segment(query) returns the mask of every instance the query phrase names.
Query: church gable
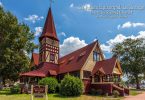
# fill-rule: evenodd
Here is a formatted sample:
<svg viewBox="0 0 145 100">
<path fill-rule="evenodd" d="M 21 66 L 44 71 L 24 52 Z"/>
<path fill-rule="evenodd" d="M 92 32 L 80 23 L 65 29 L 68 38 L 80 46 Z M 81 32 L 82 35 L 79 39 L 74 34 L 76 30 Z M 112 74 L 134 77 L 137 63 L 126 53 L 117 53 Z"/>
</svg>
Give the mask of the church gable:
<svg viewBox="0 0 145 100">
<path fill-rule="evenodd" d="M 120 64 L 118 60 L 116 60 L 116 63 L 113 69 L 113 73 L 112 71 L 113 74 L 118 74 L 122 75 L 122 70 Z"/>
<path fill-rule="evenodd" d="M 59 59 L 59 73 L 61 74 L 62 73 L 66 73 L 74 71 L 80 71 L 83 66 L 88 58 L 88 57 L 90 54 L 92 50 L 96 44 L 96 42 L 94 42 L 84 47 L 69 54 Z"/>
<path fill-rule="evenodd" d="M 92 71 L 97 61 L 101 61 L 104 60 L 104 57 L 100 48 L 99 45 L 98 40 L 95 45 L 87 59 L 82 69 L 80 70 L 91 71 Z"/>
<path fill-rule="evenodd" d="M 30 64 L 29 68 L 30 66 L 30 68 L 34 66 L 38 66 L 39 62 L 39 54 L 35 53 L 32 53 L 31 61 Z"/>
</svg>

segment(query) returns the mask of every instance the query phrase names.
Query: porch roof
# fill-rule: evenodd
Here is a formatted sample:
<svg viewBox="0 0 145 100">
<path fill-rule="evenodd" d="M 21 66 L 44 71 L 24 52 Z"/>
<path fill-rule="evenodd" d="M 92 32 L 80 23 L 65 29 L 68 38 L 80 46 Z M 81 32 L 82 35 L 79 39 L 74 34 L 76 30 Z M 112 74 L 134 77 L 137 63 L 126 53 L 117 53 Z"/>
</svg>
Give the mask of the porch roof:
<svg viewBox="0 0 145 100">
<path fill-rule="evenodd" d="M 46 63 L 48 64 L 41 64 L 39 68 L 36 70 L 31 71 L 24 73 L 20 74 L 20 76 L 24 76 L 37 77 L 45 77 L 49 75 L 55 75 L 56 77 L 58 70 L 58 66 L 50 63 Z"/>
<path fill-rule="evenodd" d="M 96 66 L 95 64 L 94 68 L 92 72 L 93 75 L 98 71 L 102 72 L 104 74 L 113 74 L 113 70 L 116 64 L 117 60 L 115 57 L 111 57 L 113 58 L 107 59 L 102 61 L 96 62 Z M 116 72 L 116 74 L 120 74 L 122 73 Z"/>
</svg>

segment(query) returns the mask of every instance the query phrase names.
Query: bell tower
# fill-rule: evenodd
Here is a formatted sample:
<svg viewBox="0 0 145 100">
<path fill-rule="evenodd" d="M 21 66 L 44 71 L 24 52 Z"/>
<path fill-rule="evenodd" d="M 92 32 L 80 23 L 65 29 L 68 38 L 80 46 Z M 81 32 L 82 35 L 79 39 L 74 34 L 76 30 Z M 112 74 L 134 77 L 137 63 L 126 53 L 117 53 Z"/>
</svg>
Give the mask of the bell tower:
<svg viewBox="0 0 145 100">
<path fill-rule="evenodd" d="M 51 8 L 50 6 L 48 13 L 44 26 L 43 31 L 39 39 L 40 45 L 39 56 L 40 54 L 39 59 L 40 64 L 42 62 L 47 62 L 51 63 L 58 64 L 59 54 L 59 38 L 58 40 L 55 28 L 55 25 L 53 19 L 52 10 L 51 12 Z"/>
</svg>

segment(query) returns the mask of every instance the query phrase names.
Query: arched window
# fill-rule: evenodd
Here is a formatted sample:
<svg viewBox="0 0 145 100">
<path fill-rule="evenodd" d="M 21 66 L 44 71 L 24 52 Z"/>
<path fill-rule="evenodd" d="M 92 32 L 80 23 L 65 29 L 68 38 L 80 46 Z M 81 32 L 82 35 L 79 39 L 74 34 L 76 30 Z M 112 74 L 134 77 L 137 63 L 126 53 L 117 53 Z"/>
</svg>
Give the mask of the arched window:
<svg viewBox="0 0 145 100">
<path fill-rule="evenodd" d="M 98 55 L 97 51 L 94 51 L 93 54 L 93 59 L 94 61 L 98 61 L 99 59 L 98 60 Z"/>
</svg>

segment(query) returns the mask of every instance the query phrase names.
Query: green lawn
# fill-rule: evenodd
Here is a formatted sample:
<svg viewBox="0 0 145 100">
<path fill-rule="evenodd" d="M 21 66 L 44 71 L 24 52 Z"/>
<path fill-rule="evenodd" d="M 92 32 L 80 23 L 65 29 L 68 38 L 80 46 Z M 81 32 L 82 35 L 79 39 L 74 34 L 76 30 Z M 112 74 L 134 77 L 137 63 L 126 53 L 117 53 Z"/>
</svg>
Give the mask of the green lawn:
<svg viewBox="0 0 145 100">
<path fill-rule="evenodd" d="M 136 96 L 136 95 L 140 94 L 145 91 L 145 90 L 141 90 L 140 88 L 140 90 L 134 89 L 130 89 L 130 95 Z"/>
<path fill-rule="evenodd" d="M 62 97 L 57 94 L 48 94 L 48 100 L 119 100 L 122 98 L 113 98 L 113 99 L 110 97 L 104 97 L 106 96 L 102 97 L 104 96 L 100 97 L 102 96 L 97 96 L 83 95 L 79 97 L 68 97 L 70 98 L 66 97 Z M 2 90 L 4 91 L 0 91 L 0 100 L 30 100 L 30 94 L 10 94 L 9 90 Z M 44 100 L 46 99 L 38 98 L 34 98 L 34 100 Z"/>
</svg>

